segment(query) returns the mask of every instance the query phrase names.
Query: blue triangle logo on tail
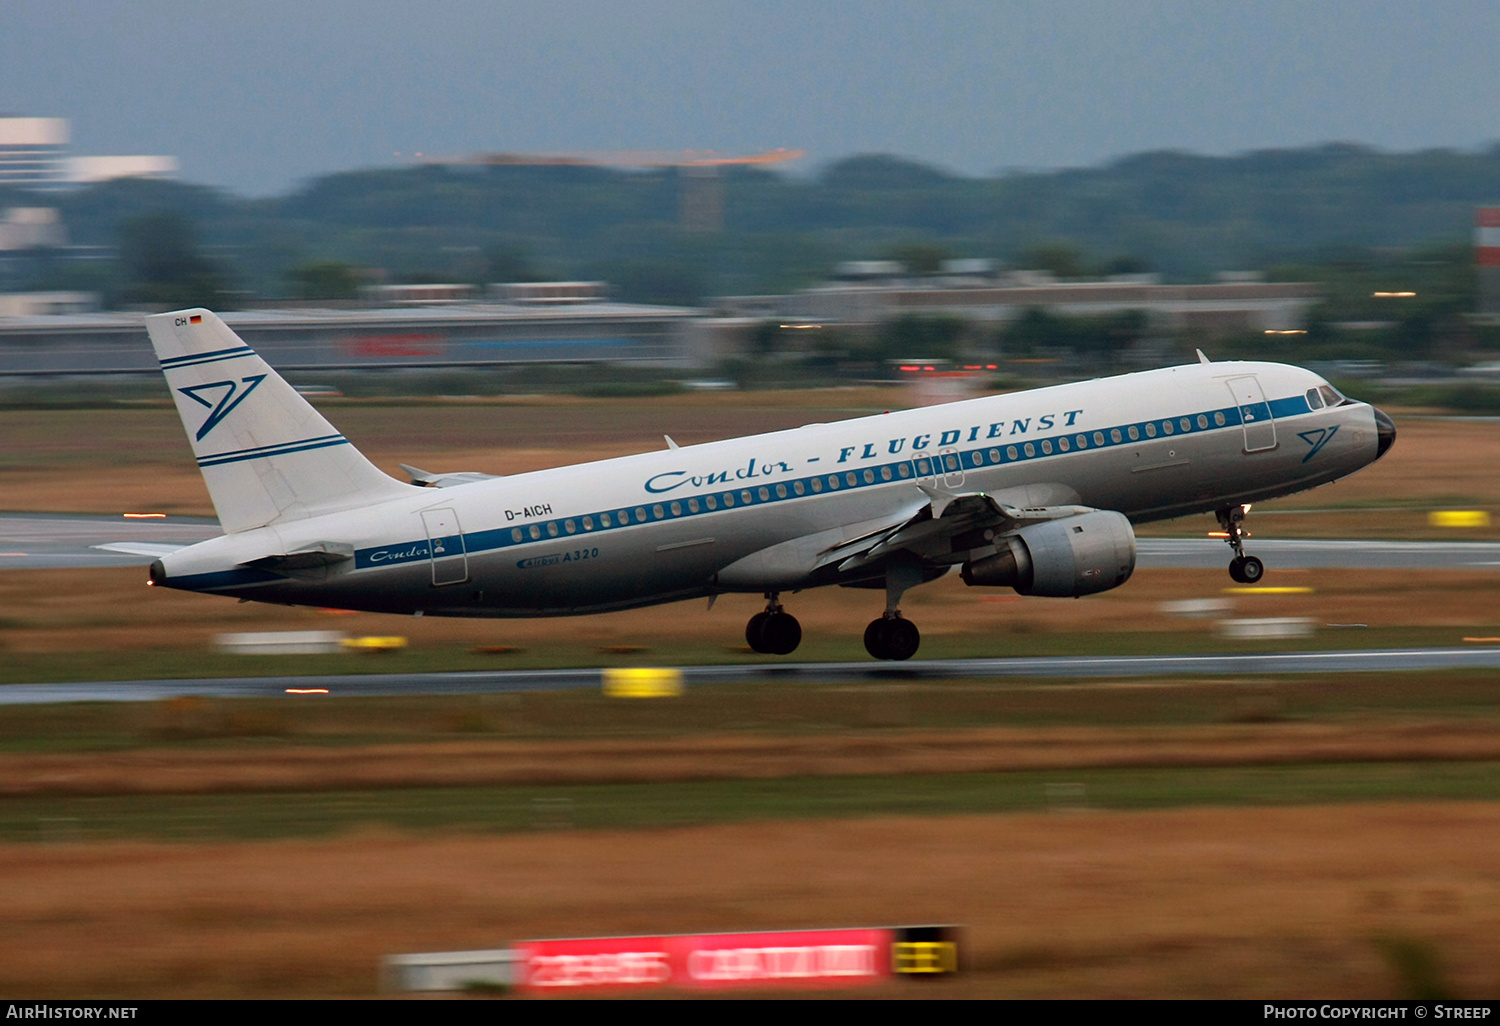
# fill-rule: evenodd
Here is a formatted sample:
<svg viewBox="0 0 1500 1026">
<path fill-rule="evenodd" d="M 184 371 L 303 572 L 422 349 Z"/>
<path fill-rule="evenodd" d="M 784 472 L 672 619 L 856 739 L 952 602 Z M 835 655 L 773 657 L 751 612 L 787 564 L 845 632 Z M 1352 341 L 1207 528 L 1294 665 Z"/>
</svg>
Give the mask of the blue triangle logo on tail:
<svg viewBox="0 0 1500 1026">
<path fill-rule="evenodd" d="M 1299 433 L 1298 437 L 1305 441 L 1311 448 L 1301 462 L 1305 463 L 1312 459 L 1332 438 L 1340 427 L 1336 425 L 1330 428 L 1321 428 Z"/>
<path fill-rule="evenodd" d="M 177 389 L 183 394 L 212 411 L 195 434 L 195 440 L 201 441 L 268 376 L 261 374 L 243 378 L 239 384 L 229 379 Z M 197 393 L 215 389 L 226 389 L 215 403 Z M 238 384 L 247 386 L 241 391 Z"/>
</svg>

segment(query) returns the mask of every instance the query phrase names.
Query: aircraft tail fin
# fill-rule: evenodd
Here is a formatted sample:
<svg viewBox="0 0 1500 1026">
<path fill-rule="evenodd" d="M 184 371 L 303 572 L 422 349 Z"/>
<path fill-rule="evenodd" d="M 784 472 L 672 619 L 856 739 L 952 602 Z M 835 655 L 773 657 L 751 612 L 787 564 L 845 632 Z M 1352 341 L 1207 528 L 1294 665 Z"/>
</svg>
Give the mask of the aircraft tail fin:
<svg viewBox="0 0 1500 1026">
<path fill-rule="evenodd" d="M 376 468 L 217 316 L 206 309 L 190 309 L 147 317 L 148 333 L 224 530 L 230 533 L 370 504 L 409 493 L 410 488 Z"/>
</svg>

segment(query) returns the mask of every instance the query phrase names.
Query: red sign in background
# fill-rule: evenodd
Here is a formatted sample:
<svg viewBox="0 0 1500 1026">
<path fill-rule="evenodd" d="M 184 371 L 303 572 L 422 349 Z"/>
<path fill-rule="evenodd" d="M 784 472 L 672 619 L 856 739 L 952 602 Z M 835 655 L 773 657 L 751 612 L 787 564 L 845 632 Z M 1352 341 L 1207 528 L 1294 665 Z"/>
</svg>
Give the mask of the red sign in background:
<svg viewBox="0 0 1500 1026">
<path fill-rule="evenodd" d="M 535 941 L 515 945 L 522 956 L 521 988 L 544 992 L 589 987 L 635 987 L 672 985 L 692 988 L 829 986 L 858 986 L 891 977 L 891 947 L 896 935 L 890 928 Z"/>
</svg>

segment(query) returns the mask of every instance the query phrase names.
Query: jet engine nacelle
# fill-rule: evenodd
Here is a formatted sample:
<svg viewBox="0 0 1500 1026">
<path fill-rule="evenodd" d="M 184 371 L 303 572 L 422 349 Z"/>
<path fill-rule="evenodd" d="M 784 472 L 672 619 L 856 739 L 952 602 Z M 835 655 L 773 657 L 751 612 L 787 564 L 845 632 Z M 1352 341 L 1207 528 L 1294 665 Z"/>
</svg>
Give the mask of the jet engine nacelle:
<svg viewBox="0 0 1500 1026">
<path fill-rule="evenodd" d="M 1014 534 L 996 539 L 997 553 L 962 565 L 961 576 L 969 586 L 1010 586 L 1023 595 L 1054 597 L 1073 597 L 1105 591 L 1123 585 L 1132 574 L 1136 559 L 1136 541 L 1130 521 L 1122 514 L 1114 511 L 1095 511 L 1027 526 Z"/>
</svg>

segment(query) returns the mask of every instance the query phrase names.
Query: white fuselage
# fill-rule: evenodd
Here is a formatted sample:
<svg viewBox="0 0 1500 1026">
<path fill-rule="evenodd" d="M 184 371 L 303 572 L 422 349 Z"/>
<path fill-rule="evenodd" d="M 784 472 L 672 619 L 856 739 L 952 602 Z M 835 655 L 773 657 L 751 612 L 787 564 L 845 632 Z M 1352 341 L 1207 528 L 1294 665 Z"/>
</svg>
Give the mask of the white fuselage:
<svg viewBox="0 0 1500 1026">
<path fill-rule="evenodd" d="M 433 615 L 534 616 L 604 611 L 730 591 L 775 591 L 849 580 L 810 572 L 817 552 L 902 521 L 930 502 L 918 484 L 953 493 L 984 492 L 1017 508 L 1075 504 L 1120 512 L 1138 522 L 1218 509 L 1289 494 L 1345 477 L 1378 457 L 1374 409 L 1356 401 L 1313 409 L 1305 394 L 1324 382 L 1310 371 L 1280 364 L 1232 362 L 1197 364 L 1051 387 L 433 489 L 426 488 L 371 506 L 225 535 L 162 558 L 163 584 L 266 601 Z M 321 545 L 354 554 L 338 562 L 277 574 L 245 564 L 267 556 Z M 785 558 L 786 544 L 807 539 L 805 570 Z M 782 545 L 780 560 L 756 560 L 755 555 Z"/>
</svg>

